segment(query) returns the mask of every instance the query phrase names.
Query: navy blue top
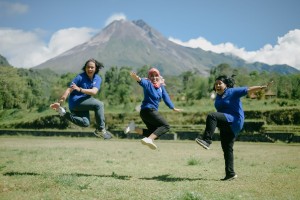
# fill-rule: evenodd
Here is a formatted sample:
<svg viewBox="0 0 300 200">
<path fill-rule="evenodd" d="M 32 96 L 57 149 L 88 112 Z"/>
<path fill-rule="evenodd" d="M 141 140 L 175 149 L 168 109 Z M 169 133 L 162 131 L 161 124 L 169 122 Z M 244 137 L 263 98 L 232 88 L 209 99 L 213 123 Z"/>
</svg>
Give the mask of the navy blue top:
<svg viewBox="0 0 300 200">
<path fill-rule="evenodd" d="M 74 83 L 79 87 L 80 87 L 83 89 L 91 89 L 94 87 L 98 88 L 99 91 L 100 89 L 101 84 L 102 80 L 101 77 L 97 74 L 94 75 L 93 80 L 90 79 L 85 72 L 82 73 L 77 75 L 72 81 Z M 73 90 L 70 95 L 69 98 L 68 103 L 69 101 L 69 109 L 72 110 L 79 104 L 81 99 L 91 97 L 91 95 L 84 94 L 84 93 Z"/>
<path fill-rule="evenodd" d="M 224 113 L 225 116 L 228 122 L 231 123 L 231 128 L 235 135 L 237 136 L 242 129 L 243 128 L 244 120 L 244 112 L 242 106 L 242 104 L 240 98 L 243 96 L 247 95 L 248 91 L 248 87 L 238 87 L 236 88 L 230 88 L 226 89 L 222 95 L 217 94 L 214 105 L 218 112 Z"/>
<path fill-rule="evenodd" d="M 142 111 L 144 109 L 151 108 L 157 110 L 158 110 L 159 104 L 162 98 L 165 103 L 170 109 L 174 109 L 174 106 L 164 86 L 162 84 L 159 88 L 155 88 L 151 82 L 150 80 L 144 78 L 143 77 L 139 83 L 143 88 L 144 96 L 144 98 L 142 102 L 141 107 Z"/>
</svg>

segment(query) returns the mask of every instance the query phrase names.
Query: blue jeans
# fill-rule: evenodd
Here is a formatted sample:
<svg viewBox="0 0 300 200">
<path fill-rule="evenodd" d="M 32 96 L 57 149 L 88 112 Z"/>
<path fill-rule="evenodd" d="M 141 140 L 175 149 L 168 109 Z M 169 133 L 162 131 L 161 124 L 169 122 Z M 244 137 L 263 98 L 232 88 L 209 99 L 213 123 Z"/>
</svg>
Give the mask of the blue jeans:
<svg viewBox="0 0 300 200">
<path fill-rule="evenodd" d="M 85 99 L 78 104 L 75 108 L 71 110 L 71 113 L 66 113 L 66 118 L 73 123 L 81 127 L 88 127 L 90 124 L 90 116 L 89 111 L 94 111 L 95 115 L 96 123 L 96 128 L 100 130 L 106 129 L 105 128 L 105 123 L 104 108 L 104 103 L 92 97 L 89 98 Z"/>
</svg>

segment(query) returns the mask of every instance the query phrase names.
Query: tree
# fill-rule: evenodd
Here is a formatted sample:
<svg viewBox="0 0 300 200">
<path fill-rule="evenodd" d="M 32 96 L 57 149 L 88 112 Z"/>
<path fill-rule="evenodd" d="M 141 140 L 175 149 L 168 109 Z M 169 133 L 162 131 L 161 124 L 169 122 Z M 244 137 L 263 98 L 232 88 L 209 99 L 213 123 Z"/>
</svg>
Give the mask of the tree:
<svg viewBox="0 0 300 200">
<path fill-rule="evenodd" d="M 132 81 L 130 75 L 129 76 L 130 68 L 128 67 L 121 67 L 120 69 L 116 67 L 112 67 L 106 72 L 105 77 L 105 97 L 108 102 L 111 105 L 126 104 L 130 101 L 131 87 Z"/>
</svg>

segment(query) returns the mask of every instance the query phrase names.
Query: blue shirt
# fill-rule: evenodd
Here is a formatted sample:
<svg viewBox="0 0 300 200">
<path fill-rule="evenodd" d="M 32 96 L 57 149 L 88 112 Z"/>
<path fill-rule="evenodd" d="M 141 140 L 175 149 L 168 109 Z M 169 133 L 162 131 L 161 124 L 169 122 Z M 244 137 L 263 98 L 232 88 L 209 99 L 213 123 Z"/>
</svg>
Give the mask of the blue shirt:
<svg viewBox="0 0 300 200">
<path fill-rule="evenodd" d="M 247 95 L 248 91 L 248 87 L 239 87 L 235 88 L 229 88 L 224 91 L 223 95 L 217 95 L 215 101 L 215 107 L 218 112 L 224 113 L 225 116 L 227 120 L 231 125 L 231 128 L 235 135 L 237 136 L 242 129 L 243 128 L 244 120 L 244 112 L 242 106 L 242 104 L 240 98 L 243 96 Z"/>
<path fill-rule="evenodd" d="M 141 109 L 145 109 L 150 108 L 157 110 L 158 110 L 159 104 L 161 100 L 162 99 L 169 108 L 173 110 L 174 106 L 164 86 L 161 85 L 159 88 L 155 88 L 151 82 L 150 80 L 142 78 L 140 82 L 138 83 L 143 87 L 144 97 L 144 98 L 142 102 Z"/>
<path fill-rule="evenodd" d="M 82 73 L 77 75 L 72 81 L 74 83 L 79 87 L 80 87 L 83 89 L 91 89 L 94 87 L 98 88 L 98 90 L 100 90 L 100 86 L 102 81 L 101 77 L 97 74 L 94 75 L 93 80 L 90 79 L 85 72 Z M 92 96 L 73 90 L 70 95 L 69 98 L 68 103 L 69 101 L 69 109 L 72 110 L 80 103 L 82 99 L 88 98 Z"/>
</svg>

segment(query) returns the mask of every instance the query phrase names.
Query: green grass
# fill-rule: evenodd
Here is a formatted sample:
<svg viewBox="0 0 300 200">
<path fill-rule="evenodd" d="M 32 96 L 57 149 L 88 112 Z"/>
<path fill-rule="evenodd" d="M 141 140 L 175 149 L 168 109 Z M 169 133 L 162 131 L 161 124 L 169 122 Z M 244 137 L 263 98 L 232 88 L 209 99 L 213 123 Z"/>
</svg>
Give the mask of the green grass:
<svg viewBox="0 0 300 200">
<path fill-rule="evenodd" d="M 224 177 L 224 163 L 220 142 L 214 142 L 211 150 L 205 150 L 201 148 L 193 141 L 166 141 L 160 140 L 156 141 L 159 149 L 154 151 L 140 144 L 139 140 L 123 140 L 113 139 L 109 141 L 105 141 L 94 138 L 42 137 L 14 137 L 0 136 L 0 199 L 117 199 L 172 199 L 176 200 L 211 199 L 295 199 L 300 199 L 300 161 L 299 156 L 300 144 L 235 142 L 235 168 L 239 179 L 228 182 L 223 182 L 218 180 Z"/>
</svg>

